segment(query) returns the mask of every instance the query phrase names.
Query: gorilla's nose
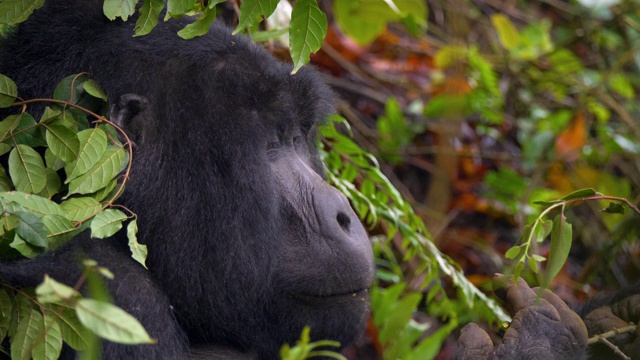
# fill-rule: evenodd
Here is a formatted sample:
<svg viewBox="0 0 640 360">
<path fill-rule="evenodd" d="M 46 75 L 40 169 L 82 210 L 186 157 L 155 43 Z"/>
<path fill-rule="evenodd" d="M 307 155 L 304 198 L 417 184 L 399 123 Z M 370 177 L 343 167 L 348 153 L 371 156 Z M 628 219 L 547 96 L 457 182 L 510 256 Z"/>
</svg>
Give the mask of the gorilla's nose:
<svg viewBox="0 0 640 360">
<path fill-rule="evenodd" d="M 339 259 L 346 262 L 358 272 L 364 281 L 372 281 L 374 268 L 373 261 L 372 246 L 364 228 L 345 196 L 336 189 L 323 182 L 313 193 L 313 203 L 319 226 L 319 232 L 327 241 Z"/>
<path fill-rule="evenodd" d="M 315 189 L 313 196 L 314 206 L 316 217 L 319 223 L 322 234 L 338 241 L 342 240 L 346 241 L 346 238 L 355 237 L 352 241 L 362 241 L 362 237 L 368 241 L 366 233 L 359 220 L 345 196 L 336 189 L 327 184 L 323 184 Z"/>
</svg>

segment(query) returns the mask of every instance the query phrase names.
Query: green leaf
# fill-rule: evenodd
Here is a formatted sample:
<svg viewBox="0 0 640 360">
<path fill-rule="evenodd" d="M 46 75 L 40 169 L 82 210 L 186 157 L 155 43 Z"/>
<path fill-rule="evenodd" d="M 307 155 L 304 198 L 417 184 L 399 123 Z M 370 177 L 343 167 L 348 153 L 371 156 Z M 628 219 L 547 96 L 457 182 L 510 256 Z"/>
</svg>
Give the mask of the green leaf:
<svg viewBox="0 0 640 360">
<path fill-rule="evenodd" d="M 521 42 L 520 35 L 518 31 L 513 24 L 505 15 L 501 14 L 496 14 L 491 17 L 491 21 L 498 34 L 499 40 L 503 47 L 508 50 L 512 50 L 516 48 Z"/>
<path fill-rule="evenodd" d="M 78 351 L 83 351 L 88 349 L 89 345 L 89 340 L 92 335 L 88 329 L 82 325 L 76 314 L 75 309 L 64 306 L 56 305 L 52 306 L 59 318 L 58 324 L 59 323 L 63 340 L 72 348 Z"/>
<path fill-rule="evenodd" d="M 37 193 L 44 189 L 46 182 L 45 168 L 41 157 L 34 149 L 26 145 L 19 144 L 11 152 L 9 158 L 9 172 L 16 188 L 19 191 L 31 193 Z"/>
<path fill-rule="evenodd" d="M 384 31 L 388 22 L 399 20 L 399 16 L 389 5 L 385 0 L 363 0 L 359 1 L 349 0 L 333 0 L 333 10 L 336 21 L 344 33 L 352 38 L 361 45 L 365 45 L 370 43 L 380 34 Z"/>
<path fill-rule="evenodd" d="M 294 62 L 294 67 L 292 74 L 297 72 L 303 65 L 309 62 L 310 54 L 319 50 L 326 35 L 327 31 L 327 20 L 325 15 L 318 7 L 316 0 L 300 0 L 295 3 L 292 12 L 292 17 L 289 31 L 292 61 Z"/>
<path fill-rule="evenodd" d="M 85 194 L 92 193 L 108 185 L 108 183 L 114 179 L 120 171 L 126 158 L 126 154 L 124 149 L 120 147 L 107 149 L 98 162 L 85 174 L 72 180 L 69 184 L 69 195 L 77 193 L 78 194 Z"/>
<path fill-rule="evenodd" d="M 55 124 L 46 126 L 46 140 L 49 147 L 53 154 L 66 162 L 73 162 L 78 156 L 78 151 L 80 143 L 75 132 L 63 126 Z"/>
<path fill-rule="evenodd" d="M 156 26 L 158 22 L 159 16 L 165 5 L 163 0 L 144 0 L 142 7 L 140 9 L 140 14 L 135 26 L 135 36 L 141 36 L 150 33 L 152 29 Z"/>
<path fill-rule="evenodd" d="M 18 126 L 13 130 L 14 136 L 10 139 L 4 142 L 11 145 L 20 144 L 27 145 L 31 147 L 46 146 L 47 144 L 42 133 L 36 123 L 34 118 L 29 113 L 23 113 L 20 119 Z"/>
<path fill-rule="evenodd" d="M 565 201 L 570 200 L 579 199 L 594 196 L 598 195 L 597 194 L 597 193 L 594 189 L 588 188 L 584 188 L 586 189 L 581 189 L 573 192 L 560 199 Z"/>
<path fill-rule="evenodd" d="M 6 76 L 0 74 L 0 108 L 5 108 L 10 106 L 14 103 L 16 98 L 18 94 L 16 85 L 14 81 Z M 2 12 L 2 8 L 4 4 L 0 2 L 0 16 L 5 13 Z"/>
<path fill-rule="evenodd" d="M 78 291 L 71 287 L 56 281 L 45 274 L 44 280 L 35 290 L 38 301 L 42 304 L 61 302 L 67 300 L 78 299 L 83 297 Z"/>
<path fill-rule="evenodd" d="M 33 245 L 47 249 L 48 245 L 46 228 L 39 217 L 31 213 L 22 211 L 16 211 L 13 215 L 17 217 L 19 221 L 18 227 L 16 229 L 16 233 L 25 241 Z"/>
<path fill-rule="evenodd" d="M 504 256 L 508 259 L 516 259 L 520 253 L 522 249 L 520 246 L 514 246 L 507 250 L 507 251 Z"/>
<path fill-rule="evenodd" d="M 195 37 L 204 35 L 208 32 L 212 22 L 216 19 L 216 9 L 215 7 L 211 9 L 209 8 L 205 8 L 203 16 L 199 17 L 196 21 L 186 26 L 178 32 L 178 36 L 185 39 L 191 39 Z"/>
<path fill-rule="evenodd" d="M 12 132 L 20 123 L 22 117 L 24 113 L 22 113 L 15 115 L 10 115 L 0 122 L 0 140 L 6 139 L 10 136 Z"/>
<path fill-rule="evenodd" d="M 41 334 L 36 340 L 33 349 L 33 359 L 57 360 L 59 357 L 62 349 L 63 341 L 61 330 L 56 317 L 50 312 L 45 312 L 42 327 L 43 330 Z"/>
<path fill-rule="evenodd" d="M 104 0 L 103 11 L 106 17 L 111 20 L 115 20 L 117 17 L 121 17 L 123 21 L 127 21 L 128 17 L 134 14 L 137 0 Z"/>
<path fill-rule="evenodd" d="M 628 76 L 620 73 L 617 73 L 612 75 L 609 79 L 608 84 L 611 89 L 621 95 L 628 99 L 635 97 L 635 92 Z"/>
<path fill-rule="evenodd" d="M 196 2 L 195 0 L 169 0 L 167 6 L 167 16 L 174 17 L 179 17 L 193 9 Z"/>
<path fill-rule="evenodd" d="M 244 0 L 240 7 L 240 13 L 237 27 L 233 32 L 234 35 L 241 31 L 254 25 L 262 20 L 262 17 L 267 18 L 274 12 L 278 4 L 279 0 Z"/>
<path fill-rule="evenodd" d="M 609 203 L 608 207 L 602 210 L 602 211 L 606 213 L 617 214 L 624 214 L 625 212 L 625 207 L 624 205 L 619 203 L 618 203 L 613 202 Z"/>
<path fill-rule="evenodd" d="M 66 216 L 69 220 L 74 221 L 81 221 L 86 219 L 94 215 L 102 209 L 103 205 L 98 202 L 98 201 L 91 197 L 79 197 L 77 198 L 72 198 L 65 201 L 60 204 L 61 208 L 66 212 Z"/>
<path fill-rule="evenodd" d="M 572 239 L 572 226 L 566 220 L 565 216 L 561 213 L 554 218 L 551 236 L 551 246 L 549 252 L 543 284 L 543 288 L 547 288 L 550 282 L 560 271 L 564 265 L 571 249 Z"/>
<path fill-rule="evenodd" d="M 547 236 L 551 233 L 552 229 L 552 221 L 550 220 L 546 220 L 542 221 L 537 221 L 533 230 L 533 236 L 536 242 L 541 243 L 542 243 Z"/>
<path fill-rule="evenodd" d="M 4 340 L 8 334 L 9 327 L 10 325 L 13 312 L 13 303 L 9 294 L 6 289 L 0 289 L 0 342 L 4 341 Z"/>
<path fill-rule="evenodd" d="M 83 87 L 85 91 L 89 94 L 94 97 L 106 101 L 104 102 L 109 102 L 106 94 L 104 91 L 95 80 L 90 79 L 83 83 Z"/>
<path fill-rule="evenodd" d="M 46 184 L 44 189 L 36 195 L 46 198 L 50 198 L 57 194 L 60 189 L 62 184 L 60 178 L 56 172 L 56 171 L 50 168 L 45 168 L 46 180 Z"/>
<path fill-rule="evenodd" d="M 107 148 L 107 135 L 101 128 L 94 128 L 84 130 L 78 133 L 77 136 L 79 140 L 79 153 L 74 164 L 69 166 L 73 170 L 69 173 L 67 170 L 68 177 L 66 183 L 88 172 L 103 156 Z"/>
<path fill-rule="evenodd" d="M 30 308 L 21 314 L 22 316 L 18 324 L 15 335 L 11 337 L 11 359 L 31 359 L 31 352 L 34 345 L 34 341 L 44 330 L 44 320 L 40 312 L 32 308 Z"/>
<path fill-rule="evenodd" d="M 129 247 L 132 254 L 132 258 L 138 262 L 143 266 L 147 268 L 146 264 L 145 264 L 148 252 L 147 245 L 139 244 L 136 236 L 138 231 L 137 220 L 134 219 L 128 224 L 127 229 L 127 236 L 129 240 Z"/>
<path fill-rule="evenodd" d="M 150 344 L 155 342 L 147 333 L 140 323 L 133 317 L 121 309 L 111 304 L 104 302 L 91 299 L 80 299 L 76 306 L 76 313 L 81 323 L 86 327 L 102 338 L 115 342 L 125 344 L 141 344 L 146 343 Z"/>
<path fill-rule="evenodd" d="M 76 229 L 72 224 L 66 217 L 59 215 L 46 215 L 41 219 L 44 225 L 48 236 L 52 238 L 58 236 L 62 235 L 67 234 L 76 230 Z"/>
<path fill-rule="evenodd" d="M 65 166 L 65 162 L 54 155 L 53 154 L 49 148 L 48 147 L 45 151 L 45 161 L 47 168 L 53 169 L 55 171 L 59 170 Z"/>
<path fill-rule="evenodd" d="M 7 175 L 4 169 L 0 165 L 0 192 L 7 192 L 12 190 L 13 189 L 13 185 L 11 181 Z"/>
<path fill-rule="evenodd" d="M 533 204 L 538 205 L 545 207 L 549 207 L 551 206 L 562 202 L 562 200 L 554 200 L 552 201 L 534 201 Z"/>
<path fill-rule="evenodd" d="M 122 228 L 122 222 L 128 218 L 122 211 L 115 209 L 106 209 L 95 216 L 91 223 L 91 236 L 94 238 L 105 238 L 113 235 Z"/>
<path fill-rule="evenodd" d="M 45 0 L 5 0 L 0 2 L 0 23 L 4 24 L 13 25 L 24 21 L 31 15 L 33 11 L 39 8 L 44 4 Z"/>
<path fill-rule="evenodd" d="M 33 258 L 45 252 L 42 250 L 44 249 L 33 246 L 28 243 L 17 234 L 15 234 L 14 239 L 9 245 L 18 252 L 25 257 L 29 258 Z"/>
<path fill-rule="evenodd" d="M 37 195 L 29 194 L 16 191 L 12 191 L 14 192 L 0 193 L 0 199 L 4 199 L 19 204 L 21 208 L 40 215 L 65 215 L 64 210 L 59 205 L 52 201 Z"/>
</svg>

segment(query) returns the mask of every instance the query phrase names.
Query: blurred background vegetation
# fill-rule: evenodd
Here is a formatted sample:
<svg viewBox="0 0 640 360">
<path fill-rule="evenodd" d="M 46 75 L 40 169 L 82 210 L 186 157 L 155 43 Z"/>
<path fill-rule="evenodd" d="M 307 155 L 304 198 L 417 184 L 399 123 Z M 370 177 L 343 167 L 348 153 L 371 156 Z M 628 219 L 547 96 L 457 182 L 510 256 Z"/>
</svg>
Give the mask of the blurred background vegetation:
<svg viewBox="0 0 640 360">
<path fill-rule="evenodd" d="M 482 298 L 474 297 L 455 271 L 482 290 L 496 272 L 513 273 L 514 262 L 505 259 L 504 253 L 519 240 L 525 226 L 545 209 L 531 203 L 559 198 L 580 188 L 592 188 L 603 194 L 624 197 L 637 204 L 640 199 L 640 130 L 638 94 L 640 87 L 640 2 L 635 0 L 526 1 L 510 0 L 395 0 L 392 5 L 384 1 L 319 0 L 320 8 L 328 15 L 328 33 L 320 51 L 311 58 L 339 95 L 338 110 L 351 126 L 324 132 L 331 180 L 347 194 L 371 228 L 379 261 L 378 284 L 372 294 L 373 315 L 366 335 L 348 355 L 355 359 L 421 359 L 429 357 L 449 358 L 456 336 L 455 329 L 467 322 L 501 318 Z M 580 303 L 598 291 L 622 287 L 638 280 L 640 274 L 639 219 L 632 211 L 622 215 L 603 214 L 604 202 L 593 201 L 572 208 L 566 213 L 573 228 L 573 244 L 566 264 L 551 283 L 551 288 L 567 302 Z M 377 159 L 380 169 L 398 191 L 381 188 L 369 166 L 372 160 L 350 145 L 349 138 Z M 420 224 L 424 223 L 443 258 L 420 235 L 411 235 L 410 229 L 429 237 Z M 532 284 L 539 284 L 542 279 L 528 268 L 521 274 Z M 548 257 L 550 244 L 543 241 L 533 252 Z M 271 50 L 287 58 L 274 41 Z M 443 264 L 454 264 L 450 273 Z"/>
</svg>

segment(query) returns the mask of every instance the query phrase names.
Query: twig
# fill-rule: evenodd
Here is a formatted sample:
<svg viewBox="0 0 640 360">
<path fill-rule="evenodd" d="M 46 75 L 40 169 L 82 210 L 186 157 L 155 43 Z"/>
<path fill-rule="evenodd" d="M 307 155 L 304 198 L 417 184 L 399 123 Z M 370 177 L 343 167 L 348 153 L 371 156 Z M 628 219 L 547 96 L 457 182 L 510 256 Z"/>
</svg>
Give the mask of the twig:
<svg viewBox="0 0 640 360">
<path fill-rule="evenodd" d="M 631 332 L 635 332 L 637 328 L 636 324 L 632 324 L 622 328 L 615 328 L 605 333 L 596 335 L 588 339 L 587 344 L 591 345 L 596 343 L 618 335 Z"/>
</svg>

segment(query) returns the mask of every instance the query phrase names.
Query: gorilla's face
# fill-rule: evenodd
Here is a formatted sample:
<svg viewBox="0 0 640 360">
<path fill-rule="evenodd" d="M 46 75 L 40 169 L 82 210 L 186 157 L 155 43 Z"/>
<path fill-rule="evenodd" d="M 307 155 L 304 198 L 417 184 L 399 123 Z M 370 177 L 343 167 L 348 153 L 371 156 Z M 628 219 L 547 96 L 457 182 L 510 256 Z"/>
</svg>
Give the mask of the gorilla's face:
<svg viewBox="0 0 640 360">
<path fill-rule="evenodd" d="M 313 339 L 333 339 L 347 345 L 362 329 L 368 314 L 368 289 L 372 284 L 374 272 L 371 244 L 358 218 L 343 195 L 324 181 L 322 164 L 316 150 L 317 128 L 330 110 L 329 92 L 311 72 L 304 71 L 292 77 L 285 69 L 273 63 L 261 69 L 227 61 L 205 79 L 209 92 L 180 93 L 156 91 L 154 100 L 128 95 L 121 96 L 111 113 L 125 129 L 131 129 L 136 142 L 133 173 L 123 202 L 140 215 L 140 238 L 149 245 L 148 267 L 169 296 L 177 317 L 193 342 L 220 343 L 257 351 L 265 357 L 273 356 L 284 342 L 295 342 L 305 325 L 310 325 Z M 173 75 L 182 82 L 197 84 L 200 79 L 190 79 L 191 71 Z M 183 104 L 216 103 L 216 109 L 225 109 L 225 114 L 203 107 Z M 181 101 L 171 104 L 174 97 Z"/>
</svg>

